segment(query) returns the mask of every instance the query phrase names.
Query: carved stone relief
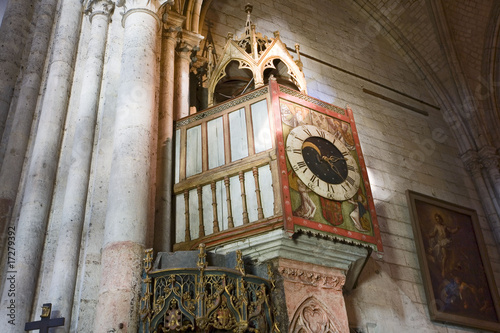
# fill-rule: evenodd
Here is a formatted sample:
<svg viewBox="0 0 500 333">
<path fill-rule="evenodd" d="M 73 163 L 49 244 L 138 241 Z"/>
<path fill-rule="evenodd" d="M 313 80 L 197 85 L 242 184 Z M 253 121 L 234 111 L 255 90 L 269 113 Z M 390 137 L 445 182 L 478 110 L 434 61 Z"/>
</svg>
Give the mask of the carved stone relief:
<svg viewBox="0 0 500 333">
<path fill-rule="evenodd" d="M 328 333 L 341 332 L 340 325 L 336 322 L 336 318 L 331 312 L 326 309 L 328 308 L 313 296 L 306 299 L 297 309 L 293 317 L 290 327 L 290 333 Z"/>
</svg>

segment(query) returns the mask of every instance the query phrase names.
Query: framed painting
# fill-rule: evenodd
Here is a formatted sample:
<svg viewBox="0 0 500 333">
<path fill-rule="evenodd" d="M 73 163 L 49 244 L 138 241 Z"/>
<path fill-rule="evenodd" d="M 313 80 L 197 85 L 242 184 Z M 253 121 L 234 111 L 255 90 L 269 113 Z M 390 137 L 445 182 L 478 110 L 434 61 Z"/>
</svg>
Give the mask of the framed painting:
<svg viewBox="0 0 500 333">
<path fill-rule="evenodd" d="M 410 210 L 418 257 L 431 320 L 441 322 L 495 331 L 500 331 L 500 303 L 498 293 L 480 228 L 477 215 L 474 210 L 463 207 L 414 192 L 407 190 L 407 198 Z"/>
</svg>

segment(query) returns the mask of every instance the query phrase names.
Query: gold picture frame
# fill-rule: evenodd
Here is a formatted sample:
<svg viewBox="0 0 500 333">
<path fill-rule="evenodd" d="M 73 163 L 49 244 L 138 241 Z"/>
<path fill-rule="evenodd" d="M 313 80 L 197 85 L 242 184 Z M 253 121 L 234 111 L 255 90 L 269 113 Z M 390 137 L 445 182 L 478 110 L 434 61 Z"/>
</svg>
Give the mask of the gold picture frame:
<svg viewBox="0 0 500 333">
<path fill-rule="evenodd" d="M 414 236 L 431 321 L 454 324 L 487 330 L 500 331 L 500 303 L 498 293 L 479 224 L 477 213 L 473 210 L 408 190 L 406 194 L 410 211 Z"/>
</svg>

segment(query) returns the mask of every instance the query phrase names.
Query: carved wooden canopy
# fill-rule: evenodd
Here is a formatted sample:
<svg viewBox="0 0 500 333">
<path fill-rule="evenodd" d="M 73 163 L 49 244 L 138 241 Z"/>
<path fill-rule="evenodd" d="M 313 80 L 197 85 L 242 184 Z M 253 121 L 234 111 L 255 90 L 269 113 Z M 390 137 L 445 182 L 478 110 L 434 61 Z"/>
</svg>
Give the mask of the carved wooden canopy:
<svg viewBox="0 0 500 333">
<path fill-rule="evenodd" d="M 208 87 L 208 101 L 209 107 L 267 84 L 270 76 L 274 76 L 280 84 L 285 85 L 295 90 L 306 93 L 306 84 L 297 44 L 296 48 L 299 58 L 295 61 L 288 51 L 286 46 L 281 40 L 278 31 L 274 32 L 274 38 L 269 38 L 256 31 L 250 17 L 252 6 L 248 5 L 244 8 L 247 13 L 245 32 L 238 38 L 234 38 L 232 34 L 228 34 L 228 38 L 220 59 L 209 72 Z"/>
</svg>

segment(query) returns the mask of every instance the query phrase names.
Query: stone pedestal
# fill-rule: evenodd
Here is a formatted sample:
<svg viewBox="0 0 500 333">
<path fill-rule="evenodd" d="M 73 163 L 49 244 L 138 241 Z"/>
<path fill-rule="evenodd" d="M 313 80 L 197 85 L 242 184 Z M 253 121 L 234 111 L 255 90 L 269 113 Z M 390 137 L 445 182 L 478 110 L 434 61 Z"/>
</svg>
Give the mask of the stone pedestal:
<svg viewBox="0 0 500 333">
<path fill-rule="evenodd" d="M 276 230 L 265 234 L 253 237 L 217 248 L 217 253 L 226 253 L 240 249 L 243 254 L 245 260 L 253 263 L 256 267 L 263 266 L 268 262 L 273 262 L 276 285 L 274 296 L 275 307 L 282 309 L 286 307 L 286 312 L 280 310 L 277 318 L 280 323 L 280 330 L 293 333 L 339 332 L 344 333 L 349 332 L 347 315 L 343 293 L 348 292 L 355 287 L 358 278 L 372 250 L 363 247 L 315 237 L 304 234 L 300 234 L 291 238 L 282 230 Z"/>
</svg>

